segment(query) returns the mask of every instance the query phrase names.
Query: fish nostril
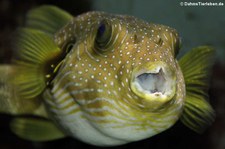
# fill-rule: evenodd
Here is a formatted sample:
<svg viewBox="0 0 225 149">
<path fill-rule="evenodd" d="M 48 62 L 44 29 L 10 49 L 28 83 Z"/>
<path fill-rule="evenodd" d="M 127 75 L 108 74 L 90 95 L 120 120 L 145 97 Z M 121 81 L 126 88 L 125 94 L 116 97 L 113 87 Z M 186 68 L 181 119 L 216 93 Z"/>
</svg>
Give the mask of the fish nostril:
<svg viewBox="0 0 225 149">
<path fill-rule="evenodd" d="M 135 33 L 133 37 L 133 42 L 134 44 L 138 44 L 140 41 L 137 35 Z"/>
<path fill-rule="evenodd" d="M 159 37 L 156 41 L 155 43 L 160 46 L 162 46 L 164 41 L 163 42 L 162 38 Z"/>
</svg>

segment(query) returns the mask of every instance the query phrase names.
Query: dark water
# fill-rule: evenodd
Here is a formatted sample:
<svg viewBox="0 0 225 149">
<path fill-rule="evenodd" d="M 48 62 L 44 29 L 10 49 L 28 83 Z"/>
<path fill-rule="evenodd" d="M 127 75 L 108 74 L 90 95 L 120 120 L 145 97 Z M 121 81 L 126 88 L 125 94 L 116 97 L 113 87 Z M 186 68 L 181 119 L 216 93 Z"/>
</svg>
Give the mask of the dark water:
<svg viewBox="0 0 225 149">
<path fill-rule="evenodd" d="M 184 126 L 179 122 L 170 129 L 151 138 L 141 141 L 132 143 L 125 145 L 111 148 L 126 149 L 142 148 L 145 149 L 159 149 L 163 148 L 174 149 L 198 149 L 202 148 L 207 149 L 225 149 L 225 66 L 217 60 L 213 69 L 213 75 L 211 81 L 211 86 L 210 91 L 211 102 L 216 112 L 217 117 L 213 124 L 205 133 L 200 135 L 193 132 Z M 58 0 L 12 0 L 0 0 L 0 63 L 8 63 L 12 55 L 12 49 L 11 45 L 13 36 L 13 33 L 17 27 L 23 25 L 26 12 L 30 9 L 39 5 L 46 4 L 51 4 L 56 5 L 70 12 L 71 14 L 76 15 L 91 10 L 91 1 L 85 0 L 80 1 Z M 94 147 L 73 139 L 69 138 L 49 142 L 41 143 L 34 143 L 20 139 L 10 132 L 8 125 L 11 117 L 6 115 L 0 115 L 0 149 L 39 149 L 62 148 L 72 149 L 79 148 L 100 148 L 98 147 Z M 224 48 L 225 50 L 225 43 Z"/>
</svg>

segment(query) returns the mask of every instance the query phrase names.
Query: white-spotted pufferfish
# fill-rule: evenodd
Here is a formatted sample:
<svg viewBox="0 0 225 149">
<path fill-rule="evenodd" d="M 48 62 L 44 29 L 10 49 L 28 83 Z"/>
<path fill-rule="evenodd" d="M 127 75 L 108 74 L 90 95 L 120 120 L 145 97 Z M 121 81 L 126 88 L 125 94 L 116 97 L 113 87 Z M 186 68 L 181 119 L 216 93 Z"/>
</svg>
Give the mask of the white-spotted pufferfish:
<svg viewBox="0 0 225 149">
<path fill-rule="evenodd" d="M 100 146 L 115 146 L 151 137 L 171 127 L 179 118 L 187 126 L 197 132 L 202 132 L 214 121 L 214 112 L 208 101 L 208 80 L 214 56 L 214 51 L 211 47 L 203 46 L 192 49 L 178 61 L 176 57 L 180 49 L 180 41 L 176 30 L 163 25 L 152 24 L 131 16 L 110 14 L 102 12 L 90 12 L 74 17 L 62 10 L 53 6 L 43 6 L 32 10 L 28 13 L 25 27 L 19 29 L 15 42 L 16 52 L 12 65 L 1 65 L 0 112 L 15 115 L 10 125 L 13 132 L 22 138 L 34 141 L 46 141 L 70 136 L 90 144 Z"/>
</svg>

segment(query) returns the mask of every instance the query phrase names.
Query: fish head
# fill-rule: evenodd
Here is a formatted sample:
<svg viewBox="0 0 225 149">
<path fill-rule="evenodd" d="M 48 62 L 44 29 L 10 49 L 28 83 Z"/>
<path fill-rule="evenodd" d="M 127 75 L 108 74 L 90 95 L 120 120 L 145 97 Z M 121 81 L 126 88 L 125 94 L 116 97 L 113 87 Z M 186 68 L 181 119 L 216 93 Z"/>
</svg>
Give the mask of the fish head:
<svg viewBox="0 0 225 149">
<path fill-rule="evenodd" d="M 74 103 L 74 110 L 70 112 L 79 111 L 82 116 L 76 115 L 76 121 L 86 120 L 81 124 L 91 124 L 90 129 L 89 126 L 83 126 L 87 129 L 86 133 L 74 125 L 65 123 L 66 117 L 58 116 L 60 120 L 60 124 L 75 135 L 80 134 L 79 138 L 87 142 L 93 142 L 90 140 L 95 139 L 88 134 L 94 129 L 113 138 L 121 140 L 133 141 L 138 140 L 152 136 L 170 127 L 178 120 L 181 113 L 185 94 L 185 87 L 182 73 L 175 58 L 179 48 L 179 40 L 176 31 L 168 27 L 161 25 L 151 24 L 130 16 L 118 15 L 112 15 L 100 12 L 90 12 L 77 17 L 55 34 L 55 43 L 63 50 L 67 53 L 55 77 L 52 82 L 52 97 L 58 98 L 53 100 L 55 102 L 73 99 Z M 100 142 L 105 139 L 99 137 Z M 121 135 L 121 131 L 126 132 Z M 70 119 L 72 116 L 66 116 Z M 123 144 L 118 142 L 114 144 Z M 63 104 L 62 106 L 68 107 Z"/>
<path fill-rule="evenodd" d="M 64 71 L 72 71 L 69 81 L 80 85 L 74 90 L 86 90 L 85 94 L 76 95 L 75 98 L 90 99 L 103 98 L 120 100 L 133 107 L 150 111 L 154 111 L 173 101 L 177 91 L 178 74 L 179 70 L 176 59 L 175 59 L 179 49 L 180 41 L 177 32 L 173 29 L 166 26 L 147 23 L 134 17 L 118 15 L 118 16 L 95 12 L 79 16 L 71 22 L 56 35 L 55 38 L 56 43 L 63 49 L 70 49 L 64 65 Z"/>
</svg>

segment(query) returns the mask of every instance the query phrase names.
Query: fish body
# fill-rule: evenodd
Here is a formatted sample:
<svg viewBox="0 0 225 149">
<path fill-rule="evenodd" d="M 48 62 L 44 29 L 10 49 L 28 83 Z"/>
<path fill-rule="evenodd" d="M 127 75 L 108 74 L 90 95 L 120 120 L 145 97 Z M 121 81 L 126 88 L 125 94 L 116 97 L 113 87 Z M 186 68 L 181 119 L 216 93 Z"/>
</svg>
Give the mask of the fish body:
<svg viewBox="0 0 225 149">
<path fill-rule="evenodd" d="M 51 114 L 56 117 L 61 126 L 73 136 L 77 136 L 85 142 L 93 142 L 97 144 L 106 143 L 102 145 L 116 145 L 146 138 L 156 134 L 168 128 L 178 120 L 183 106 L 185 93 L 184 80 L 179 66 L 174 58 L 174 49 L 179 41 L 177 33 L 173 29 L 161 25 L 149 24 L 133 17 L 110 15 L 106 13 L 98 12 L 90 12 L 77 17 L 60 30 L 54 37 L 56 44 L 62 49 L 65 44 L 72 42 L 76 39 L 76 45 L 75 43 L 65 58 L 59 72 L 55 77 L 52 84 L 53 88 L 46 91 L 46 104 Z M 163 97 L 169 95 L 161 95 L 161 91 L 152 93 L 147 88 L 144 95 L 135 94 L 137 86 L 131 87 L 131 85 L 141 85 L 145 82 L 136 82 L 137 76 L 146 73 L 160 75 L 156 73 L 162 68 L 164 77 L 168 77 L 159 88 L 167 83 L 173 88 L 171 97 Z M 111 24 L 112 36 L 105 48 L 97 48 L 96 41 L 94 37 L 100 25 Z M 159 45 L 160 38 L 168 39 Z M 148 76 L 143 81 L 147 81 L 153 76 Z M 76 22 L 80 22 L 78 26 L 75 26 Z M 152 96 L 147 99 L 143 96 Z M 156 81 L 161 81 L 158 79 L 151 78 Z M 159 101 L 163 98 L 165 98 L 165 101 Z M 174 89 L 179 87 L 179 90 Z M 152 88 L 158 89 L 153 86 Z"/>
<path fill-rule="evenodd" d="M 54 122 L 54 132 L 62 131 L 64 135 L 73 137 L 90 144 L 101 146 L 112 146 L 119 145 L 147 138 L 157 134 L 169 128 L 180 118 L 185 125 L 200 133 L 204 128 L 212 123 L 214 115 L 213 110 L 205 98 L 208 97 L 206 93 L 208 86 L 206 81 L 201 82 L 201 78 L 206 78 L 211 67 L 210 64 L 204 65 L 205 60 L 213 59 L 213 50 L 207 47 L 201 47 L 193 50 L 178 62 L 176 58 L 180 48 L 180 40 L 178 34 L 175 29 L 162 25 L 149 23 L 131 16 L 110 14 L 102 12 L 89 12 L 78 16 L 74 18 L 65 12 L 52 6 L 43 6 L 29 13 L 27 27 L 21 30 L 18 40 L 18 56 L 15 60 L 15 65 L 18 69 L 18 77 L 11 82 L 17 86 L 21 86 L 18 89 L 18 96 L 23 97 L 27 100 L 39 97 L 42 101 L 38 102 L 45 106 L 45 118 Z M 44 139 L 40 136 L 34 134 L 27 135 L 29 128 L 36 120 L 22 119 L 17 118 L 12 123 L 12 129 L 17 135 L 30 140 L 44 141 L 62 137 L 62 133 L 56 133 L 55 137 L 47 135 Z M 200 52 L 204 57 L 197 62 L 193 58 L 196 52 Z M 183 67 L 191 60 L 193 64 L 193 68 Z M 59 19 L 49 18 L 47 14 L 53 14 Z M 40 131 L 45 129 L 43 124 L 48 123 L 47 120 L 41 124 Z M 18 127 L 18 124 L 27 124 L 26 127 Z M 196 82 L 200 86 L 193 87 Z M 39 17 L 41 13 L 45 17 Z M 44 130 L 42 136 L 46 136 Z M 193 80 L 193 72 L 195 76 Z M 194 90 L 196 94 L 192 94 Z M 40 109 L 40 105 L 36 109 Z"/>
</svg>

